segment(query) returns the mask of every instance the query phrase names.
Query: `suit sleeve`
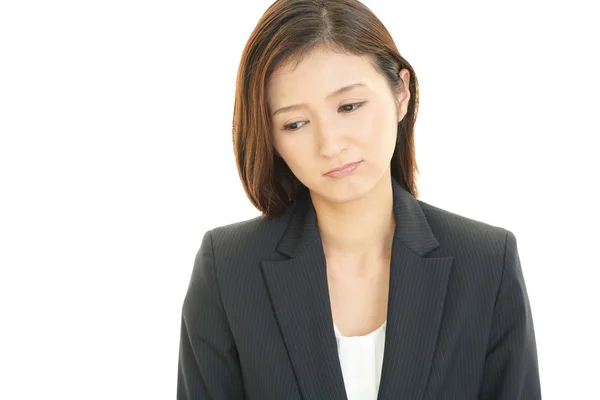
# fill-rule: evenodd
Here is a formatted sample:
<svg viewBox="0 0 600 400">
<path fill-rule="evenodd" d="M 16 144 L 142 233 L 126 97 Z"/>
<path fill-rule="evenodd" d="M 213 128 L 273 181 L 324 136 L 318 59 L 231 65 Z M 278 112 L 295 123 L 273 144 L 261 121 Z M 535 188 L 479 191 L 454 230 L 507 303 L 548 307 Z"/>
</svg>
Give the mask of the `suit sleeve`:
<svg viewBox="0 0 600 400">
<path fill-rule="evenodd" d="M 240 367 L 236 349 L 221 300 L 215 270 L 211 233 L 209 230 L 204 236 L 199 250 L 196 256 L 191 278 L 183 304 L 182 311 L 178 367 L 177 400 L 232 400 L 243 399 L 243 388 Z"/>
<path fill-rule="evenodd" d="M 505 245 L 503 272 L 495 307 L 486 356 L 479 400 L 536 400 L 541 399 L 541 394 L 536 343 L 531 310 L 518 252 L 516 237 L 512 232 L 507 231 Z"/>
</svg>

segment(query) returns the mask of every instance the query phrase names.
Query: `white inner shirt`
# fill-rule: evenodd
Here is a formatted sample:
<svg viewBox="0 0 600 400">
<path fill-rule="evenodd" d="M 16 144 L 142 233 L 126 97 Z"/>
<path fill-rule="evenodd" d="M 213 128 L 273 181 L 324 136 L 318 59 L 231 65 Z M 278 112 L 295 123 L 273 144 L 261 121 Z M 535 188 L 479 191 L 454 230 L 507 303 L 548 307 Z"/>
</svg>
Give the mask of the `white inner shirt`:
<svg viewBox="0 0 600 400">
<path fill-rule="evenodd" d="M 380 382 L 384 350 L 386 321 L 378 329 L 364 336 L 343 336 L 334 324 L 335 333 L 342 372 L 348 400 L 376 400 Z"/>
</svg>

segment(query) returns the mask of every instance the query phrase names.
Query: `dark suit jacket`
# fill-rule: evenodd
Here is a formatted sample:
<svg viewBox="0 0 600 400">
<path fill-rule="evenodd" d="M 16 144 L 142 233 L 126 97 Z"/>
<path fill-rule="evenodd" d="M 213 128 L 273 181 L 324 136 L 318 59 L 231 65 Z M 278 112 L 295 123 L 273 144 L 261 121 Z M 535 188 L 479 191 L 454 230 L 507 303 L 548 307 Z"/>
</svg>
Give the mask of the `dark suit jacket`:
<svg viewBox="0 0 600 400">
<path fill-rule="evenodd" d="M 518 253 L 515 235 L 510 231 L 452 213 L 418 200 L 392 179 L 396 228 L 391 260 L 389 301 L 383 365 L 378 399 L 435 400 L 445 399 L 534 400 L 541 398 L 536 345 L 531 311 Z M 305 190 L 287 215 L 276 219 L 261 217 L 213 229 L 205 234 L 196 258 L 188 290 L 183 303 L 178 372 L 177 399 L 321 400 L 347 398 L 338 357 L 327 284 L 326 263 L 315 212 L 309 194 Z"/>
</svg>

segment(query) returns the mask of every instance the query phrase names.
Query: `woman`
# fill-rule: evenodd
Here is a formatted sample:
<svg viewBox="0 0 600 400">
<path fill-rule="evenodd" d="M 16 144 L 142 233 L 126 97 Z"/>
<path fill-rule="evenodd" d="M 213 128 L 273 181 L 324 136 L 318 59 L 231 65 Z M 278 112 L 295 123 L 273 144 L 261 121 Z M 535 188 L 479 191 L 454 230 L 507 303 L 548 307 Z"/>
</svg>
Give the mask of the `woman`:
<svg viewBox="0 0 600 400">
<path fill-rule="evenodd" d="M 207 231 L 198 252 L 183 308 L 179 360 L 178 399 L 466 399 L 541 399 L 533 321 L 513 232 L 461 216 L 417 200 L 414 130 L 418 104 L 418 83 L 414 70 L 399 53 L 385 26 L 363 5 L 356 0 L 278 0 L 266 11 L 248 41 L 239 67 L 233 126 L 234 149 L 240 176 L 248 197 L 263 215 L 253 219 Z"/>
</svg>

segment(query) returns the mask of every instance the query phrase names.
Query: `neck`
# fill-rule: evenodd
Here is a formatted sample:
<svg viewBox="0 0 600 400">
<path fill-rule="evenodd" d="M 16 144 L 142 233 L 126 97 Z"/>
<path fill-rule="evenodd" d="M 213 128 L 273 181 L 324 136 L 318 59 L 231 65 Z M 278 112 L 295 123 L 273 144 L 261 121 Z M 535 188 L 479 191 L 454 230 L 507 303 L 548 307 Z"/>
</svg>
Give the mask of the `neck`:
<svg viewBox="0 0 600 400">
<path fill-rule="evenodd" d="M 319 230 L 321 235 L 326 256 L 332 256 L 338 258 L 361 260 L 373 256 L 378 257 L 386 257 L 391 247 L 396 224 L 393 209 L 393 193 L 389 169 L 387 174 L 379 181 L 374 188 L 361 198 L 343 203 L 333 203 L 312 193 L 311 196 L 317 217 Z"/>
</svg>

